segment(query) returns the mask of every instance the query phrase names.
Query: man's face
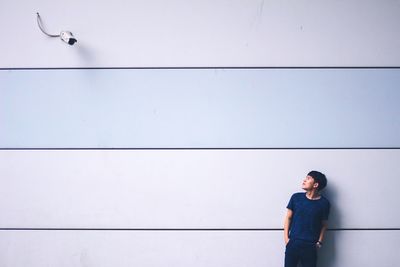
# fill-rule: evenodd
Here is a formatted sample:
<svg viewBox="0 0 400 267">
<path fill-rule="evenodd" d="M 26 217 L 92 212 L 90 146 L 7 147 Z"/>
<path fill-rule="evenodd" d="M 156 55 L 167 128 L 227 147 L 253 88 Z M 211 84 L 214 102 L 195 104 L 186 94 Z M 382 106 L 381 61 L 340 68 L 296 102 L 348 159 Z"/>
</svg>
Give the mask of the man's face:
<svg viewBox="0 0 400 267">
<path fill-rule="evenodd" d="M 318 184 L 318 183 L 315 182 L 314 178 L 308 175 L 304 178 L 304 179 L 302 183 L 302 189 L 308 191 L 308 190 L 312 190 L 313 188 L 317 188 Z"/>
</svg>

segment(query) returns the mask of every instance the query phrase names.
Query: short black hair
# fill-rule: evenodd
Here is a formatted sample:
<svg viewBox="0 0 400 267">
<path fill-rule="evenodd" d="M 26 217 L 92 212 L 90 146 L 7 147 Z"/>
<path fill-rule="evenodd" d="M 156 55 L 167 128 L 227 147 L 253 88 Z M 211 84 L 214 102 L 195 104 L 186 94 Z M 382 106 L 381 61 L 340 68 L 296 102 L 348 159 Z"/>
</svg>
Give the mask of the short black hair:
<svg viewBox="0 0 400 267">
<path fill-rule="evenodd" d="M 326 175 L 318 171 L 312 170 L 314 171 L 311 171 L 307 174 L 310 176 L 314 179 L 317 184 L 318 182 L 318 191 L 320 191 L 324 189 L 327 185 L 327 180 Z"/>
</svg>

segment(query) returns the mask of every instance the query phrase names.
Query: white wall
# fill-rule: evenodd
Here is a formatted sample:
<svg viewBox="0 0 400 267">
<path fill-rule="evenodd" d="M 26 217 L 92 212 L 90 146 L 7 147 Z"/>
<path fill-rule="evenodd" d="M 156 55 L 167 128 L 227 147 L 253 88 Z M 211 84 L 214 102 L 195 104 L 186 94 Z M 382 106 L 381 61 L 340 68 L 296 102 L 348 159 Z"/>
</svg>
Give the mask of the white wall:
<svg viewBox="0 0 400 267">
<path fill-rule="evenodd" d="M 398 201 L 397 191 L 400 173 L 398 149 L 328 149 L 238 150 L 146 150 L 2 150 L 0 154 L 0 175 L 2 182 L 0 201 L 2 216 L 0 227 L 0 257 L 2 266 L 40 266 L 46 265 L 69 266 L 220 266 L 281 266 L 283 258 L 282 221 L 290 194 L 299 190 L 302 174 L 313 168 L 323 170 L 329 174 L 329 186 L 325 193 L 332 203 L 329 231 L 320 258 L 321 266 L 394 266 L 399 259 L 397 251 L 399 217 L 396 212 Z"/>
<path fill-rule="evenodd" d="M 320 252 L 320 266 L 395 266 L 399 259 L 397 248 L 399 240 L 400 218 L 396 212 L 400 149 L 399 69 L 248 69 L 226 70 L 212 67 L 303 66 L 399 66 L 400 1 L 143 1 L 42 1 L 3 1 L 0 5 L 0 69 L 0 262 L 0 266 L 177 266 L 255 266 L 282 266 L 284 253 L 282 221 L 290 194 L 299 190 L 301 179 L 311 169 L 321 170 L 328 175 L 329 182 L 326 194 L 332 202 L 330 225 L 324 247 Z M 72 47 L 44 36 L 36 26 L 36 12 L 40 12 L 47 31 L 71 30 L 79 42 Z M 194 67 L 210 67 L 206 70 L 190 69 L 108 69 L 118 67 Z M 74 67 L 107 67 L 103 70 L 78 69 Z M 150 149 L 171 147 L 187 149 Z"/>
<path fill-rule="evenodd" d="M 211 228 L 280 229 L 288 200 L 293 192 L 300 191 L 301 182 L 307 172 L 313 168 L 324 170 L 329 176 L 329 188 L 327 192 L 333 205 L 330 227 L 334 229 L 351 228 L 397 228 L 400 224 L 400 217 L 394 212 L 387 212 L 397 208 L 397 189 L 399 185 L 400 167 L 397 163 L 400 156 L 400 150 L 354 149 L 329 150 L 325 149 L 243 150 L 230 150 L 184 150 L 0 150 L 0 177 L 10 177 L 3 185 L 0 203 L 3 217 L 0 223 L 0 228 L 176 228 L 207 229 Z M 383 176 L 386 182 L 378 187 L 368 184 Z M 385 195 L 385 207 L 376 199 L 375 195 Z"/>
<path fill-rule="evenodd" d="M 202 266 L 206 267 L 233 266 L 248 267 L 283 266 L 284 249 L 281 232 L 251 231 L 189 231 L 159 231 L 155 232 L 143 231 L 52 231 L 50 235 L 45 231 L 9 231 L 1 232 L 0 245 L 2 249 L 0 253 L 2 266 L 8 267 L 21 266 L 58 266 L 62 267 L 77 266 L 97 266 L 101 267 L 120 266 L 124 267 L 133 266 Z M 341 231 L 327 234 L 326 248 L 321 252 L 319 266 L 374 266 L 391 267 L 396 266 L 400 256 L 388 248 L 397 246 L 400 237 L 398 231 Z M 385 243 L 385 248 L 380 247 Z"/>
<path fill-rule="evenodd" d="M 208 67 L 231 66 L 398 66 L 400 59 L 400 41 L 398 27 L 400 23 L 400 1 L 360 0 L 338 1 L 332 0 L 320 1 L 316 0 L 310 1 L 222 0 L 210 1 L 198 0 L 184 1 L 180 0 L 130 1 L 116 0 L 111 2 L 90 0 L 53 1 L 43 0 L 33 1 L 18 0 L 14 1 L 3 1 L 0 5 L 0 27 L 2 36 L 0 44 L 0 67 L 117 67 L 204 66 Z M 70 47 L 55 39 L 50 39 L 41 33 L 36 23 L 36 12 L 40 12 L 44 25 L 49 32 L 55 34 L 62 30 L 71 30 L 78 39 L 77 46 Z"/>
</svg>

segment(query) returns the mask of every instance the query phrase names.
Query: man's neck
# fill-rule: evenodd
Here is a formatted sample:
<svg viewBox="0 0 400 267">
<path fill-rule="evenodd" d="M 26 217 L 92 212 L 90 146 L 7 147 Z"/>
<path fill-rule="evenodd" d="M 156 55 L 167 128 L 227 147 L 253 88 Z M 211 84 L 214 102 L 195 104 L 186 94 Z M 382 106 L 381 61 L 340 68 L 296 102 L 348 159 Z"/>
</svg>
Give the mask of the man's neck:
<svg viewBox="0 0 400 267">
<path fill-rule="evenodd" d="M 306 197 L 311 200 L 316 200 L 321 198 L 321 196 L 317 190 L 310 190 L 312 191 L 307 191 L 306 193 Z"/>
</svg>

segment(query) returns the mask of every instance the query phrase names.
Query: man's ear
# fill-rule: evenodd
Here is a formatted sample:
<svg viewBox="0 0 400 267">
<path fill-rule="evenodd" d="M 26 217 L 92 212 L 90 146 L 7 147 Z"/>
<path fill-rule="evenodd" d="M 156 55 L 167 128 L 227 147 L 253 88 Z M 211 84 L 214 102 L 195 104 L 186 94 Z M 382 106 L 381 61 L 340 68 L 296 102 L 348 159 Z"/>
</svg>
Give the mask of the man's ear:
<svg viewBox="0 0 400 267">
<path fill-rule="evenodd" d="M 318 182 L 314 183 L 313 187 L 316 188 L 318 188 L 319 184 L 317 183 Z"/>
</svg>

